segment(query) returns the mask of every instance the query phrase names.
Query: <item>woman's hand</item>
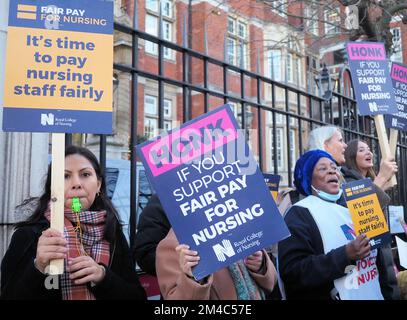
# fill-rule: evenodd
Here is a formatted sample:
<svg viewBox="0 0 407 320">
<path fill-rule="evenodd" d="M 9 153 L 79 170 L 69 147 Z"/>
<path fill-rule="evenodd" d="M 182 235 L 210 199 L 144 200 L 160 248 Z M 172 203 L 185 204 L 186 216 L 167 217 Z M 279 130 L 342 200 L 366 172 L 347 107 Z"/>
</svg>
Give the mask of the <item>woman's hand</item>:
<svg viewBox="0 0 407 320">
<path fill-rule="evenodd" d="M 380 169 L 378 174 L 374 181 L 375 184 L 385 191 L 386 190 L 392 185 L 387 182 L 392 178 L 394 174 L 398 172 L 398 168 L 397 164 L 394 160 L 394 159 L 390 157 L 386 159 L 383 159 L 380 165 Z"/>
<path fill-rule="evenodd" d="M 244 259 L 244 262 L 248 269 L 253 272 L 258 273 L 260 270 L 262 266 L 263 262 L 263 251 L 258 251 L 256 252 Z"/>
<path fill-rule="evenodd" d="M 37 251 L 35 261 L 35 265 L 38 270 L 43 273 L 46 273 L 51 260 L 58 259 L 65 259 L 67 251 L 67 242 L 59 231 L 50 228 L 45 230 L 39 238 L 37 245 Z"/>
<path fill-rule="evenodd" d="M 363 258 L 367 257 L 370 253 L 370 247 L 369 240 L 370 240 L 365 234 L 361 234 L 354 240 L 350 242 L 346 245 L 346 252 L 349 259 L 354 261 L 363 259 Z"/>
<path fill-rule="evenodd" d="M 189 277 L 193 277 L 192 272 L 192 267 L 196 266 L 199 262 L 200 258 L 197 251 L 189 250 L 190 246 L 183 244 L 179 244 L 175 249 L 179 254 L 179 262 L 181 270 Z"/>
<path fill-rule="evenodd" d="M 96 284 L 100 282 L 104 279 L 105 275 L 105 268 L 97 263 L 94 259 L 88 256 L 80 256 L 75 258 L 68 260 L 68 270 L 67 270 L 70 274 L 70 279 L 74 281 L 74 283 L 79 285 L 87 283 L 92 282 Z"/>
</svg>

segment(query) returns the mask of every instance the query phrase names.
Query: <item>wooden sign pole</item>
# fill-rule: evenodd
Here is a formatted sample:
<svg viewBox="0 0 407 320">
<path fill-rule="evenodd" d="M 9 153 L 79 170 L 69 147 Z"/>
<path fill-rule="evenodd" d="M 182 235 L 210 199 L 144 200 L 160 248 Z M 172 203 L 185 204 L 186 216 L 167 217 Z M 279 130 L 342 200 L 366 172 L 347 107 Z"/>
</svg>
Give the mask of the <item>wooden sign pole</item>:
<svg viewBox="0 0 407 320">
<path fill-rule="evenodd" d="M 65 133 L 52 133 L 52 156 L 51 179 L 51 228 L 55 229 L 63 234 L 64 230 L 64 183 L 65 161 Z M 53 275 L 62 274 L 64 271 L 64 258 L 50 261 L 49 274 Z"/>
<path fill-rule="evenodd" d="M 398 130 L 396 129 L 390 129 L 390 140 L 389 145 L 390 143 L 390 150 L 391 154 L 395 159 L 397 147 L 398 134 Z"/>
<path fill-rule="evenodd" d="M 380 114 L 374 116 L 375 124 L 379 142 L 380 147 L 382 156 L 382 160 L 392 156 L 385 126 L 384 120 L 384 116 Z M 391 183 L 393 187 L 394 186 L 397 185 L 397 180 L 394 174 L 391 179 Z"/>
</svg>

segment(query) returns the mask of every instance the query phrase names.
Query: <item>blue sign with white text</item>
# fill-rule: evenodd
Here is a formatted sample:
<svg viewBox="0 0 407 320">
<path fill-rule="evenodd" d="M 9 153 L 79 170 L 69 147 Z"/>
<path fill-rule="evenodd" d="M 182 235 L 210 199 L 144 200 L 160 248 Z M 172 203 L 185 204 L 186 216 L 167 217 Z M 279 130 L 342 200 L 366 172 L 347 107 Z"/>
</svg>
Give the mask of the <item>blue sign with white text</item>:
<svg viewBox="0 0 407 320">
<path fill-rule="evenodd" d="M 389 114 L 396 113 L 397 109 L 393 91 L 393 87 L 388 68 L 388 62 L 386 56 L 385 48 L 383 43 L 367 42 L 348 42 L 346 46 L 349 60 L 349 65 L 351 72 L 351 76 L 358 108 L 361 115 L 368 115 Z"/>
<path fill-rule="evenodd" d="M 386 127 L 396 129 L 403 131 L 407 131 L 407 66 L 393 62 L 391 70 L 391 77 L 392 79 L 397 107 L 397 113 L 389 115 L 385 115 Z"/>
<path fill-rule="evenodd" d="M 245 140 L 243 132 L 239 132 L 237 123 L 229 106 L 224 105 L 169 132 L 153 140 L 139 145 L 137 150 L 145 167 L 150 181 L 158 195 L 179 242 L 190 246 L 191 250 L 197 250 L 201 261 L 193 270 L 194 277 L 198 280 L 289 236 L 289 232 L 272 198 L 257 164 Z"/>
</svg>

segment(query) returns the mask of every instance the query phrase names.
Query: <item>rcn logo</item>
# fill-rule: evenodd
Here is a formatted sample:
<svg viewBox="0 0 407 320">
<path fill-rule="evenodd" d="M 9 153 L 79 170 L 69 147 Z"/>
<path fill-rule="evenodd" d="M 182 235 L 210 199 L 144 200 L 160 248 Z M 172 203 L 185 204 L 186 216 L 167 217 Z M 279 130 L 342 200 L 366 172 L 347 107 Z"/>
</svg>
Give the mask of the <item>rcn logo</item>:
<svg viewBox="0 0 407 320">
<path fill-rule="evenodd" d="M 378 110 L 378 106 L 376 102 L 369 102 L 368 105 L 371 113 L 372 112 L 377 112 Z"/>
<path fill-rule="evenodd" d="M 42 113 L 41 116 L 41 125 L 43 126 L 50 125 L 54 125 L 54 114 L 50 113 L 46 114 Z"/>
<path fill-rule="evenodd" d="M 18 4 L 17 9 L 17 18 L 20 19 L 36 20 L 37 18 L 37 6 L 33 5 Z"/>
<path fill-rule="evenodd" d="M 226 256 L 230 258 L 231 257 L 235 255 L 235 252 L 230 241 L 225 239 L 222 241 L 222 245 L 220 244 L 219 243 L 213 246 L 213 249 L 215 253 L 218 260 L 219 261 L 223 262 L 226 261 Z"/>
</svg>

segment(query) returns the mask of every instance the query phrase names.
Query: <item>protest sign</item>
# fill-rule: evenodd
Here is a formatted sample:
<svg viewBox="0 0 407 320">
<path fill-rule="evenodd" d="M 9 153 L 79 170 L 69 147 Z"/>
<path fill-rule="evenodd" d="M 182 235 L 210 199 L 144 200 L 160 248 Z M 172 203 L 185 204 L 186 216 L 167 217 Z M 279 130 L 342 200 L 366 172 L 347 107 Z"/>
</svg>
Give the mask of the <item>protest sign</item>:
<svg viewBox="0 0 407 320">
<path fill-rule="evenodd" d="M 404 207 L 402 206 L 390 206 L 388 207 L 389 213 L 389 219 L 390 231 L 392 234 L 403 233 L 404 231 L 402 226 L 400 222 L 400 220 L 404 220 Z"/>
<path fill-rule="evenodd" d="M 146 173 L 162 204 L 179 242 L 188 245 L 200 255 L 200 262 L 193 270 L 193 275 L 198 280 L 288 236 L 289 232 L 272 198 L 257 164 L 245 140 L 244 134 L 238 130 L 238 125 L 229 106 L 224 105 L 187 123 L 151 141 L 145 142 L 137 147 L 137 151 L 146 169 Z"/>
<path fill-rule="evenodd" d="M 274 200 L 275 201 L 277 201 L 279 187 L 280 179 L 281 181 L 281 176 L 279 175 L 270 174 L 266 173 L 263 173 L 263 176 L 267 186 L 268 186 L 270 193 L 271 193 Z"/>
<path fill-rule="evenodd" d="M 372 180 L 368 178 L 347 183 L 342 186 L 344 193 L 347 206 L 351 214 L 355 233 L 357 236 L 361 234 L 366 234 L 370 241 L 371 248 L 373 249 L 391 240 L 388 226 L 385 217 L 383 213 L 376 193 L 374 192 Z"/>
<path fill-rule="evenodd" d="M 394 95 L 392 82 L 389 74 L 385 48 L 383 43 L 365 42 L 347 42 L 347 50 L 349 61 L 349 65 L 358 108 L 361 115 L 371 115 L 397 113 L 397 108 Z"/>
<path fill-rule="evenodd" d="M 6 55 L 5 88 L 3 118 L 3 130 L 24 132 L 95 133 L 112 133 L 112 87 L 113 65 L 113 2 L 105 1 L 79 0 L 58 1 L 54 0 L 11 0 L 10 5 Z"/>
<path fill-rule="evenodd" d="M 65 133 L 112 133 L 113 22 L 113 2 L 84 0 L 10 0 L 6 56 L 3 119 L 3 130 L 13 132 L 52 132 L 51 203 L 51 227 L 63 233 L 64 223 L 64 199 Z M 63 274 L 64 259 L 52 260 L 48 270 L 50 274 Z"/>
<path fill-rule="evenodd" d="M 391 153 L 394 157 L 397 144 L 398 130 L 407 131 L 407 66 L 393 62 L 390 73 L 393 85 L 395 97 L 397 108 L 397 113 L 393 114 L 386 114 L 385 117 L 386 127 L 391 128 L 390 133 L 390 147 Z"/>
<path fill-rule="evenodd" d="M 389 74 L 385 48 L 383 43 L 371 42 L 348 42 L 346 46 L 349 60 L 349 66 L 358 109 L 361 115 L 374 115 L 375 125 L 383 158 L 388 158 L 392 156 L 388 138 L 384 122 L 383 114 L 395 114 L 397 109 L 392 82 Z M 393 185 L 398 184 L 394 175 L 391 180 Z"/>
<path fill-rule="evenodd" d="M 403 268 L 407 269 L 407 243 L 398 237 L 396 235 L 396 241 L 398 252 L 400 264 Z"/>
</svg>

